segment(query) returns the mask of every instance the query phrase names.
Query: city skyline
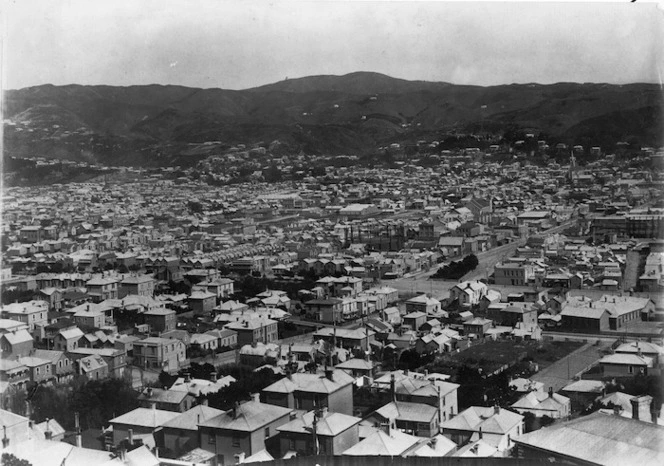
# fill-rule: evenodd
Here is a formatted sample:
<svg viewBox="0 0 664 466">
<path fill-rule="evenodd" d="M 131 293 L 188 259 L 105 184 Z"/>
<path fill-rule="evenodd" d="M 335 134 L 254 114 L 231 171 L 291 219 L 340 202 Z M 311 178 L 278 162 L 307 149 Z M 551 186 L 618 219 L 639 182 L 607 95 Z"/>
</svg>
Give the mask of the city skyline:
<svg viewBox="0 0 664 466">
<path fill-rule="evenodd" d="M 194 8 L 180 1 L 139 3 L 119 2 L 90 5 L 77 1 L 61 2 L 55 9 L 40 1 L 7 4 L 4 12 L 3 89 L 15 89 L 44 84 L 118 85 L 167 84 L 207 88 L 244 89 L 292 78 L 316 75 L 342 75 L 357 71 L 369 71 L 409 80 L 439 81 L 486 86 L 515 83 L 596 82 L 623 84 L 634 82 L 659 82 L 662 33 L 656 4 L 585 3 L 447 2 L 360 2 L 332 1 L 306 2 L 197 2 Z"/>
</svg>

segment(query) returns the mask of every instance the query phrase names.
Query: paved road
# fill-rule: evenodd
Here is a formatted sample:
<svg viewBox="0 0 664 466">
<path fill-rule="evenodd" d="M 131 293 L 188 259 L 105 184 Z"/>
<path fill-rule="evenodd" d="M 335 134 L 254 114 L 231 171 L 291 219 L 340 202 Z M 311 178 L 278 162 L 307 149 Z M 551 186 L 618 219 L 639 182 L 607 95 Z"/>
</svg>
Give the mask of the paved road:
<svg viewBox="0 0 664 466">
<path fill-rule="evenodd" d="M 453 286 L 459 282 L 454 280 L 431 280 L 430 276 L 436 272 L 437 268 L 432 268 L 431 270 L 409 274 L 400 279 L 390 280 L 383 280 L 385 285 L 393 287 L 403 294 L 410 293 L 429 293 L 434 297 L 438 299 L 444 299 L 449 297 L 449 291 Z M 461 281 L 466 280 L 475 280 L 488 277 L 493 271 L 495 264 L 513 255 L 517 248 L 525 245 L 525 239 L 518 240 L 477 254 L 479 264 L 475 271 L 468 273 Z M 572 220 L 541 233 L 545 235 L 560 233 L 577 222 Z"/>
</svg>

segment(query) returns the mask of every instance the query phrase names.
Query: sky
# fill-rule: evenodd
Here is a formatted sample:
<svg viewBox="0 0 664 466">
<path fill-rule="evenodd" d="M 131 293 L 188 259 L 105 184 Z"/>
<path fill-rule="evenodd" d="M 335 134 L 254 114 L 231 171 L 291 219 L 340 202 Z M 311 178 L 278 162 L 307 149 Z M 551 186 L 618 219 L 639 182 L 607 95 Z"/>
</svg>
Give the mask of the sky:
<svg viewBox="0 0 664 466">
<path fill-rule="evenodd" d="M 44 84 L 105 84 L 110 85 L 171 84 L 207 88 L 243 89 L 291 78 L 324 74 L 341 75 L 357 71 L 370 71 L 410 80 L 444 81 L 459 84 L 491 85 L 511 83 L 602 82 L 621 84 L 633 82 L 660 82 L 662 55 L 664 10 L 653 3 L 495 2 L 363 1 L 313 1 L 291 0 L 260 1 L 178 0 L 2 0 L 2 88 L 13 89 Z"/>
</svg>

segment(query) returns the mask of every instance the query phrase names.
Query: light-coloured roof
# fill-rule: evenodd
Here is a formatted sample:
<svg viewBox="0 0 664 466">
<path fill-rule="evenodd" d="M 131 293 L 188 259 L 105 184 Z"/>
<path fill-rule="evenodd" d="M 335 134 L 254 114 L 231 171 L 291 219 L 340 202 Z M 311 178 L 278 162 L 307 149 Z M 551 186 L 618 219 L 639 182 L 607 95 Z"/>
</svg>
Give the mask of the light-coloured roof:
<svg viewBox="0 0 664 466">
<path fill-rule="evenodd" d="M 604 389 L 605 385 L 602 381 L 590 380 L 579 380 L 574 382 L 563 387 L 562 391 L 575 392 L 600 393 Z"/>
<path fill-rule="evenodd" d="M 253 432 L 262 427 L 273 422 L 278 419 L 289 415 L 292 411 L 291 409 L 273 405 L 267 404 L 252 400 L 242 404 L 236 408 L 236 414 L 234 418 L 231 410 L 202 422 L 201 426 L 216 428 L 248 432 Z"/>
<path fill-rule="evenodd" d="M 613 354 L 602 357 L 599 361 L 600 364 L 609 364 L 628 365 L 641 366 L 652 367 L 653 363 L 653 358 L 646 356 L 635 354 L 630 354 L 623 353 L 619 354 Z"/>
<path fill-rule="evenodd" d="M 560 423 L 526 434 L 514 439 L 517 443 L 531 446 L 539 450 L 550 451 L 591 463 L 609 466 L 620 466 L 628 464 L 645 465 L 664 465 L 664 428 L 653 424 L 602 413 L 593 413 L 591 415 Z"/>
<path fill-rule="evenodd" d="M 202 405 L 197 405 L 163 424 L 164 427 L 197 431 L 199 424 L 220 415 L 225 411 Z"/>
<path fill-rule="evenodd" d="M 146 408 L 136 408 L 136 409 L 110 420 L 109 423 L 114 424 L 122 424 L 153 428 L 162 426 L 169 421 L 180 415 L 180 413 L 156 409 Z"/>
<path fill-rule="evenodd" d="M 332 381 L 325 374 L 315 373 L 295 373 L 288 377 L 283 378 L 267 387 L 263 391 L 267 392 L 290 393 L 297 391 L 328 394 L 335 392 L 340 389 L 353 383 L 355 379 L 342 370 L 332 370 Z"/>
<path fill-rule="evenodd" d="M 483 432 L 490 433 L 503 434 L 507 433 L 517 424 L 523 422 L 523 416 L 506 409 L 490 407 L 480 407 L 474 406 L 466 409 L 453 418 L 441 424 L 442 429 L 458 430 L 478 432 L 481 427 Z"/>
<path fill-rule="evenodd" d="M 405 421 L 429 423 L 437 416 L 438 409 L 432 406 L 422 403 L 416 403 L 395 401 L 397 402 L 391 402 L 376 410 L 376 413 L 385 419 L 396 419 Z"/>
<path fill-rule="evenodd" d="M 318 435 L 327 436 L 335 436 L 341 433 L 362 421 L 359 418 L 340 413 L 332 412 L 327 412 L 317 420 L 316 431 Z M 277 428 L 278 431 L 283 432 L 306 433 L 312 432 L 315 413 L 314 411 L 310 411 L 283 425 Z"/>
<path fill-rule="evenodd" d="M 417 437 L 403 433 L 395 429 L 391 429 L 390 435 L 381 430 L 377 431 L 358 443 L 343 452 L 342 455 L 349 456 L 398 456 L 403 454 L 412 447 L 418 443 L 421 439 Z"/>
</svg>

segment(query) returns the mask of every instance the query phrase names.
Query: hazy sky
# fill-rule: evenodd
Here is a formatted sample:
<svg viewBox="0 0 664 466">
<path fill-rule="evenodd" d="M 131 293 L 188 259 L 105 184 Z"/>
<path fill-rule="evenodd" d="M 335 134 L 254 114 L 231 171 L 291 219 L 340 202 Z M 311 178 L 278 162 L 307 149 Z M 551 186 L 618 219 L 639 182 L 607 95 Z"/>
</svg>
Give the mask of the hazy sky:
<svg viewBox="0 0 664 466">
<path fill-rule="evenodd" d="M 651 3 L 574 3 L 326 1 L 98 0 L 5 0 L 3 11 L 3 88 L 10 89 L 47 83 L 128 85 L 153 83 L 241 89 L 295 77 L 319 74 L 343 74 L 356 71 L 375 71 L 401 78 L 483 85 L 534 82 L 547 83 L 565 81 L 625 83 L 632 82 L 660 82 L 664 12 Z"/>
</svg>

